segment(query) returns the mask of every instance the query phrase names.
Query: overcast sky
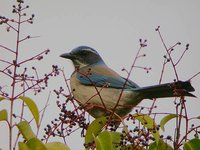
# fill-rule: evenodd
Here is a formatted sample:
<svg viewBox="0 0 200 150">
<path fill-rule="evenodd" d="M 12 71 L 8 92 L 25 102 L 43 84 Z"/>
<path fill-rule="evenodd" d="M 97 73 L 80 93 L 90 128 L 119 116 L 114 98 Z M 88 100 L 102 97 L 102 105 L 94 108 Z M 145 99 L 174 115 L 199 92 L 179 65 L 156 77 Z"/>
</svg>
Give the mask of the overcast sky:
<svg viewBox="0 0 200 150">
<path fill-rule="evenodd" d="M 177 47 L 174 59 L 178 58 L 184 49 L 186 44 L 190 43 L 190 48 L 182 61 L 177 68 L 180 80 L 187 80 L 200 70 L 200 51 L 199 47 L 200 39 L 200 8 L 200 0 L 195 0 L 191 1 L 185 0 L 170 0 L 166 1 L 162 0 L 156 0 L 152 1 L 146 0 L 128 0 L 124 1 L 118 0 L 103 0 L 99 1 L 91 0 L 61 0 L 57 1 L 37 0 L 32 1 L 26 0 L 30 7 L 29 12 L 35 14 L 35 20 L 33 26 L 24 26 L 24 33 L 40 37 L 26 42 L 22 44 L 20 59 L 28 57 L 39 52 L 44 49 L 48 48 L 52 51 L 39 66 L 42 72 L 49 70 L 52 64 L 56 64 L 65 69 L 68 79 L 73 70 L 72 63 L 59 57 L 60 54 L 67 52 L 76 47 L 82 45 L 90 46 L 97 50 L 107 64 L 121 75 L 126 76 L 126 74 L 120 70 L 124 67 L 129 69 L 134 59 L 134 57 L 139 47 L 139 38 L 147 39 L 149 45 L 141 52 L 146 54 L 146 57 L 138 61 L 138 65 L 150 67 L 153 68 L 148 75 L 142 70 L 135 69 L 129 78 L 141 86 L 157 84 L 159 80 L 165 50 L 160 40 L 157 32 L 155 32 L 155 28 L 159 25 L 167 46 L 171 46 L 179 41 L 183 44 Z M 191 116 L 196 116 L 200 114 L 199 108 L 200 104 L 199 98 L 187 98 L 188 112 Z M 81 149 L 82 145 L 79 132 L 72 135 L 67 142 L 71 149 Z M 14 1 L 0 0 L 0 15 L 9 15 Z M 0 43 L 14 47 L 13 38 L 4 31 L 4 26 L 0 30 Z M 173 100 L 165 101 L 156 102 L 159 107 L 158 112 L 168 112 L 168 110 L 174 111 Z M 54 97 L 50 102 L 49 111 L 51 108 L 50 115 L 44 121 L 46 124 L 56 117 L 57 110 Z M 167 67 L 163 82 L 171 82 L 175 77 L 171 67 Z M 198 76 L 191 81 L 196 90 L 194 93 L 197 97 L 200 97 L 200 76 Z M 3 135 L 7 135 L 0 126 L 0 148 L 7 149 L 4 142 L 8 140 Z M 57 79 L 50 83 L 49 88 L 51 90 L 58 87 L 63 84 L 63 79 Z M 44 95 L 40 95 L 36 98 L 36 103 L 40 105 L 39 99 L 46 99 L 48 91 Z M 152 104 L 148 100 L 144 100 L 140 105 Z M 7 54 L 3 53 L 1 49 L 0 58 L 4 57 L 8 58 Z M 0 82 L 5 83 L 4 79 L 0 77 Z M 42 109 L 43 102 L 40 106 Z M 4 106 L 0 104 L 0 108 Z M 0 62 L 0 67 L 3 67 Z"/>
</svg>

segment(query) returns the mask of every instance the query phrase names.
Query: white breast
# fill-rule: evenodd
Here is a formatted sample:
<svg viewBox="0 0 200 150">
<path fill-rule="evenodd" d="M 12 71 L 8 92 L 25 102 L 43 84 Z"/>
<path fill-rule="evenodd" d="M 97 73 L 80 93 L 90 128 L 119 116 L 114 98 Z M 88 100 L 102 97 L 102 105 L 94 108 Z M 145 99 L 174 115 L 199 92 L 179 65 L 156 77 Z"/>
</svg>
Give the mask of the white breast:
<svg viewBox="0 0 200 150">
<path fill-rule="evenodd" d="M 86 106 L 89 104 L 93 104 L 93 105 L 102 107 L 106 106 L 106 109 L 111 110 L 117 105 L 117 110 L 121 111 L 120 109 L 128 109 L 124 112 L 126 113 L 130 112 L 132 108 L 138 104 L 139 102 L 136 97 L 139 95 L 130 90 L 124 90 L 122 93 L 122 90 L 120 89 L 109 88 L 105 87 L 101 87 L 89 86 L 80 84 L 79 80 L 77 80 L 76 75 L 76 73 L 72 75 L 70 83 L 74 98 L 78 101 L 81 105 Z"/>
</svg>

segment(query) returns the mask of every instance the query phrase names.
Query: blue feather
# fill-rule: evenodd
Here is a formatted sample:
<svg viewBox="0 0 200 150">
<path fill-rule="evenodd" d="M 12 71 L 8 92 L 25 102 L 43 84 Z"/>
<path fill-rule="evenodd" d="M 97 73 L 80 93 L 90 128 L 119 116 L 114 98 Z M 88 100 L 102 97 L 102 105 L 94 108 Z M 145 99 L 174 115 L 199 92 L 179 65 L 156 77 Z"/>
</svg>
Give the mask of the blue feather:
<svg viewBox="0 0 200 150">
<path fill-rule="evenodd" d="M 98 87 L 108 87 L 120 89 L 124 88 L 125 89 L 131 89 L 139 87 L 138 85 L 137 85 L 133 82 L 129 80 L 127 82 L 125 81 L 127 80 L 121 77 L 120 78 L 116 78 L 108 76 L 101 75 L 94 73 L 88 74 L 90 75 L 85 75 L 78 73 L 77 74 L 77 78 L 80 82 L 82 84 L 86 85 L 90 85 L 94 86 L 94 85 Z M 127 86 L 124 86 L 125 82 L 126 82 L 126 85 Z"/>
</svg>

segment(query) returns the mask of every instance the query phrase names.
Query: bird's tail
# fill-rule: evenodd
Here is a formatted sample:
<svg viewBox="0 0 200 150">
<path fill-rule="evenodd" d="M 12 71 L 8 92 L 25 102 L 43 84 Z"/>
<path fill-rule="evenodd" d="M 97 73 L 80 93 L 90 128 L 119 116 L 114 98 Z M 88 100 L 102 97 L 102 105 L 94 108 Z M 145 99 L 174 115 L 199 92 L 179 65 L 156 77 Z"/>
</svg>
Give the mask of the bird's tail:
<svg viewBox="0 0 200 150">
<path fill-rule="evenodd" d="M 146 99 L 158 98 L 182 96 L 197 97 L 189 92 L 192 92 L 196 90 L 192 87 L 190 81 L 177 81 L 177 82 L 161 84 L 160 85 L 156 85 L 140 88 L 133 90 L 139 92 L 142 99 Z"/>
</svg>

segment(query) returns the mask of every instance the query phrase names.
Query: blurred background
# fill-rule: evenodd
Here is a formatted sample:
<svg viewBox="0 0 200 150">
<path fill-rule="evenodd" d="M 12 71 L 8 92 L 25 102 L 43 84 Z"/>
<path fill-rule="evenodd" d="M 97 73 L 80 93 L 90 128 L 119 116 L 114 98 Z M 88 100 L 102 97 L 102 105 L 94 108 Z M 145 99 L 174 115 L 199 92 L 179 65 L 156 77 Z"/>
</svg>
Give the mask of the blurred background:
<svg viewBox="0 0 200 150">
<path fill-rule="evenodd" d="M 19 59 L 20 60 L 30 57 L 48 48 L 52 51 L 40 62 L 34 62 L 27 64 L 29 67 L 36 66 L 41 75 L 50 71 L 52 65 L 57 65 L 65 70 L 66 76 L 68 79 L 73 71 L 73 67 L 71 62 L 59 57 L 60 54 L 67 52 L 76 47 L 82 45 L 90 46 L 97 50 L 108 65 L 124 77 L 126 77 L 126 73 L 121 71 L 123 67 L 129 70 L 132 64 L 139 47 L 139 39 L 147 39 L 147 47 L 142 49 L 142 53 L 146 54 L 146 57 L 142 58 L 137 61 L 137 66 L 150 67 L 153 69 L 147 74 L 143 69 L 134 69 L 130 78 L 140 86 L 144 86 L 156 84 L 159 82 L 165 51 L 158 34 L 155 30 L 158 26 L 168 47 L 172 46 L 178 42 L 183 43 L 175 48 L 174 56 L 174 60 L 178 59 L 184 50 L 186 44 L 190 44 L 189 49 L 180 63 L 177 68 L 180 80 L 187 80 L 200 71 L 200 52 L 199 48 L 200 38 L 200 22 L 199 18 L 200 12 L 200 1 L 196 0 L 191 1 L 183 0 L 170 0 L 166 1 L 160 0 L 149 1 L 145 0 L 136 1 L 130 0 L 125 1 L 115 0 L 100 0 L 102 1 L 86 0 L 82 1 L 78 0 L 61 0 L 57 1 L 37 0 L 26 0 L 25 3 L 31 7 L 27 11 L 27 15 L 35 14 L 33 25 L 24 24 L 22 27 L 22 35 L 40 36 L 39 37 L 28 40 L 21 45 Z M 192 79 L 192 84 L 196 90 L 194 93 L 198 98 L 186 98 L 189 117 L 199 116 L 200 112 L 199 108 L 200 104 L 199 98 L 200 96 L 200 78 L 198 76 Z M 27 95 L 31 97 L 36 101 L 40 109 L 42 109 L 48 97 L 49 92 L 59 88 L 61 86 L 65 87 L 63 78 L 60 76 L 50 80 L 49 85 L 45 92 L 40 93 L 35 97 L 31 93 Z M 55 93 L 51 92 L 49 105 L 42 124 L 44 126 L 58 116 L 59 111 L 56 105 L 56 98 Z M 15 37 L 12 32 L 7 33 L 5 26 L 0 26 L 0 44 L 5 45 L 11 48 L 15 48 Z M 157 108 L 154 112 L 175 112 L 175 107 L 173 103 L 173 99 L 164 99 L 156 102 Z M 67 138 L 67 143 L 71 149 L 83 149 L 83 140 L 80 136 L 80 131 L 77 131 Z M 0 15 L 13 18 L 12 7 L 15 3 L 15 0 L 10 1 L 4 0 L 0 0 Z M 0 123 L 0 147 L 4 150 L 8 149 L 8 136 L 8 132 L 4 123 Z M 164 72 L 163 82 L 172 82 L 175 76 L 172 68 L 169 63 Z M 10 61 L 12 56 L 3 50 L 0 50 L 0 57 Z M 144 100 L 139 106 L 151 106 L 152 102 L 149 100 Z M 2 76 L 0 76 L 0 84 L 7 85 L 11 84 Z M 0 103 L 0 109 L 9 108 L 8 103 Z M 169 126 L 166 127 L 166 134 L 173 133 Z M 0 63 L 0 68 L 4 68 L 3 63 Z M 42 129 L 40 135 L 44 135 Z M 200 125 L 197 121 L 195 125 Z"/>
</svg>

